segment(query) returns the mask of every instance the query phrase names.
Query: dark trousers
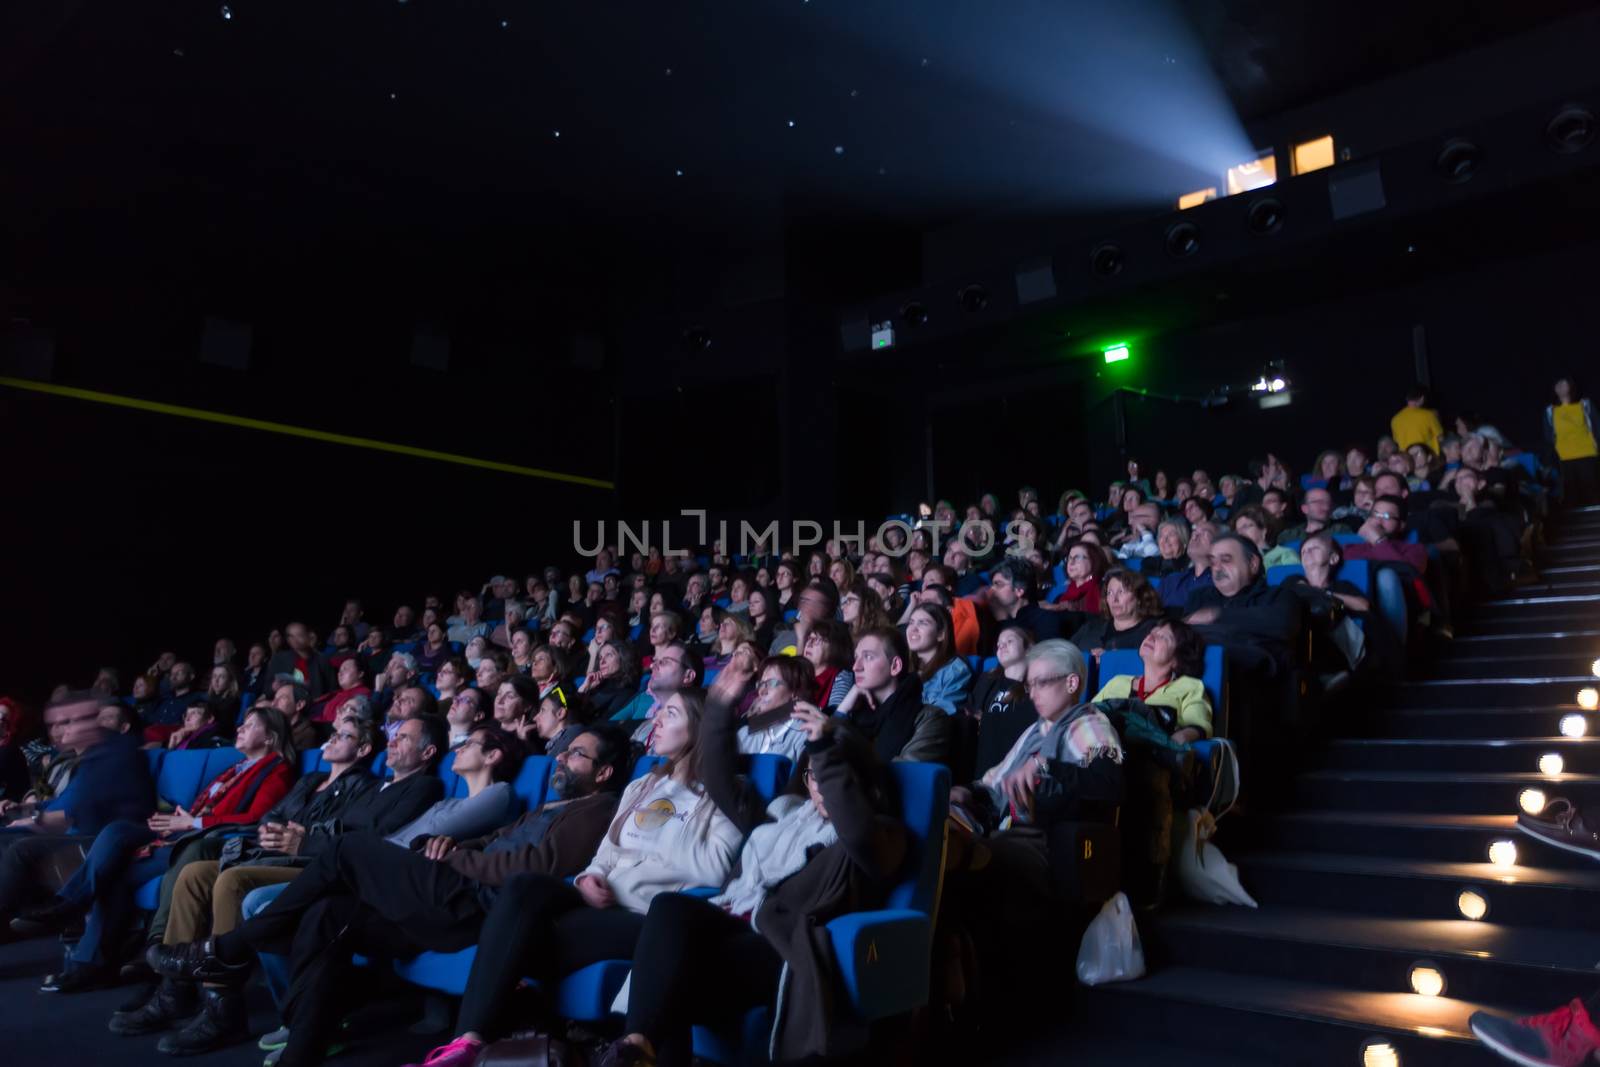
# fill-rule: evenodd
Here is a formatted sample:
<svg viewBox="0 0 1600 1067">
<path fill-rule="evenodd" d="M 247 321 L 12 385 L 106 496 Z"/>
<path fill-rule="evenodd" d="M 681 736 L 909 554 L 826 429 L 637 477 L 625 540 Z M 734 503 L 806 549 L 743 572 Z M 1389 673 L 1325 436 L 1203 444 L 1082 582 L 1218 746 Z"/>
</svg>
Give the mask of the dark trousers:
<svg viewBox="0 0 1600 1067">
<path fill-rule="evenodd" d="M 490 1041 L 502 1036 L 506 1003 L 513 986 L 523 977 L 535 977 L 548 992 L 560 978 L 592 963 L 614 959 L 631 959 L 645 918 L 622 907 L 590 908 L 578 891 L 563 880 L 546 875 L 530 874 L 514 877 L 500 890 L 482 930 L 460 1013 L 458 1032 L 476 1031 Z"/>
<path fill-rule="evenodd" d="M 1582 507 L 1600 503 L 1600 457 L 1588 457 L 1580 459 L 1560 461 L 1562 484 L 1562 503 L 1568 507 Z"/>
<path fill-rule="evenodd" d="M 407 958 L 425 950 L 453 953 L 475 943 L 484 915 L 473 884 L 444 863 L 432 861 L 363 830 L 334 838 L 266 909 L 217 941 L 221 958 L 238 960 L 252 949 L 289 954 L 292 973 L 283 1013 L 292 1034 L 279 1062 L 284 1066 L 321 1063 L 335 1025 L 349 1004 L 347 993 L 366 984 L 348 981 L 354 953 L 387 959 Z"/>
<path fill-rule="evenodd" d="M 671 892 L 653 898 L 634 952 L 625 1032 L 645 1035 L 656 1048 L 658 1062 L 665 1067 L 692 1063 L 692 1025 L 737 1022 L 750 1008 L 773 1004 L 784 962 L 773 946 L 748 923 L 703 900 Z"/>
<path fill-rule="evenodd" d="M 6 919 L 25 906 L 51 895 L 56 887 L 43 879 L 43 870 L 58 853 L 71 853 L 70 859 L 81 857 L 84 850 L 93 843 L 94 837 L 75 835 L 58 835 L 19 830 L 0 830 L 0 919 Z"/>
<path fill-rule="evenodd" d="M 74 966 L 110 965 L 134 917 L 134 893 L 145 880 L 161 876 L 167 868 L 169 857 L 163 848 L 141 859 L 137 853 L 158 836 L 143 823 L 127 820 L 118 820 L 107 825 L 95 838 L 81 867 L 56 895 L 64 902 L 89 908 L 85 931 L 69 955 Z"/>
</svg>

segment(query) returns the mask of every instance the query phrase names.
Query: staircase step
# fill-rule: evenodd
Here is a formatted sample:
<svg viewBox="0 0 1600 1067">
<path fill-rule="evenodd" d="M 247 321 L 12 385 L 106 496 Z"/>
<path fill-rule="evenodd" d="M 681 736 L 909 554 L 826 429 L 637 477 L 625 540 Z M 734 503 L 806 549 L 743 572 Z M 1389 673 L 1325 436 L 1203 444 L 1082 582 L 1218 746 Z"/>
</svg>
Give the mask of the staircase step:
<svg viewBox="0 0 1600 1067">
<path fill-rule="evenodd" d="M 1399 1062 L 1409 1067 L 1483 1067 L 1485 1054 L 1470 1034 L 1466 1019 L 1483 1005 L 1448 997 L 1425 998 L 1409 993 L 1384 993 L 1350 990 L 1308 981 L 1295 981 L 1175 965 L 1133 982 L 1112 984 L 1082 991 L 1081 1012 L 1098 1029 L 1138 1034 L 1140 1038 L 1214 1049 L 1227 1049 L 1285 1064 L 1338 1067 L 1361 1063 L 1361 1048 L 1368 1039 L 1383 1038 L 1399 1053 Z"/>
<path fill-rule="evenodd" d="M 1534 676 L 1579 676 L 1592 673 L 1593 648 L 1566 653 L 1523 653 L 1504 655 L 1484 654 L 1482 647 L 1471 647 L 1441 658 L 1430 666 L 1431 677 L 1447 679 L 1487 679 Z"/>
<path fill-rule="evenodd" d="M 1584 714 L 1588 725 L 1587 738 L 1594 739 L 1600 728 L 1600 715 L 1582 712 L 1575 704 L 1549 705 L 1483 708 L 1459 706 L 1444 707 L 1396 708 L 1383 713 L 1383 731 L 1397 738 L 1448 739 L 1540 738 L 1559 733 L 1561 721 L 1570 714 Z"/>
<path fill-rule="evenodd" d="M 1592 674 L 1586 674 L 1527 676 L 1488 679 L 1460 678 L 1435 678 L 1397 683 L 1390 687 L 1391 699 L 1395 707 L 1446 707 L 1468 702 L 1475 707 L 1573 703 L 1580 688 L 1597 684 Z"/>
<path fill-rule="evenodd" d="M 1531 1013 L 1571 999 L 1575 990 L 1591 987 L 1600 958 L 1600 932 L 1519 928 L 1496 923 L 1492 912 L 1483 922 L 1457 918 L 1421 920 L 1280 907 L 1199 906 L 1164 914 L 1149 924 L 1144 944 L 1155 947 L 1165 965 L 1210 968 L 1297 980 L 1314 975 L 1319 982 L 1378 992 L 1408 992 L 1410 968 L 1419 961 L 1432 962 L 1445 977 L 1448 996 L 1504 1004 Z"/>
<path fill-rule="evenodd" d="M 1542 611 L 1511 616 L 1484 619 L 1473 617 L 1466 620 L 1462 630 L 1469 634 L 1501 634 L 1559 632 L 1580 627 L 1587 628 L 1593 618 L 1593 612 L 1587 612 L 1577 615 Z"/>
<path fill-rule="evenodd" d="M 1516 595 L 1480 604 L 1473 613 L 1474 623 L 1492 623 L 1503 619 L 1518 620 L 1525 618 L 1550 616 L 1574 618 L 1590 617 L 1595 611 L 1600 597 L 1593 594 L 1533 592 L 1523 588 Z"/>
<path fill-rule="evenodd" d="M 1356 855 L 1380 855 L 1394 858 L 1459 863 L 1482 863 L 1493 841 L 1515 840 L 1521 859 L 1549 869 L 1600 871 L 1600 862 L 1585 855 L 1548 846 L 1516 832 L 1514 815 L 1350 811 L 1338 810 L 1302 810 L 1273 817 L 1249 828 L 1249 839 L 1262 849 Z M 1231 836 L 1221 840 L 1224 851 L 1229 851 Z"/>
<path fill-rule="evenodd" d="M 1456 863 L 1359 855 L 1254 852 L 1232 857 L 1241 869 L 1241 883 L 1260 904 L 1334 910 L 1404 918 L 1443 919 L 1458 917 L 1457 896 L 1464 887 L 1483 894 L 1496 920 L 1512 926 L 1600 931 L 1600 870 L 1578 870 L 1523 866 L 1500 867 L 1489 863 Z M 1522 858 L 1541 858 L 1549 847 L 1522 835 L 1511 835 Z"/>
<path fill-rule="evenodd" d="M 1544 736 L 1505 738 L 1405 738 L 1341 739 L 1330 742 L 1325 753 L 1326 769 L 1381 771 L 1497 772 L 1521 771 L 1542 773 L 1538 762 L 1546 754 L 1560 754 L 1565 774 L 1600 774 L 1600 746 L 1591 740 Z M 1549 780 L 1559 791 L 1560 775 Z"/>
<path fill-rule="evenodd" d="M 1591 628 L 1587 624 L 1539 632 L 1517 632 L 1472 634 L 1468 626 L 1458 627 L 1458 633 L 1449 650 L 1450 656 L 1533 654 L 1570 655 L 1580 658 L 1600 654 L 1600 629 Z"/>
<path fill-rule="evenodd" d="M 1305 773 L 1296 780 L 1296 796 L 1304 806 L 1353 810 L 1465 813 L 1470 814 L 1516 814 L 1523 790 L 1538 789 L 1548 796 L 1561 795 L 1580 806 L 1600 811 L 1600 775 L 1565 773 L 1553 779 L 1536 772 L 1484 772 L 1374 771 L 1331 769 Z"/>
</svg>

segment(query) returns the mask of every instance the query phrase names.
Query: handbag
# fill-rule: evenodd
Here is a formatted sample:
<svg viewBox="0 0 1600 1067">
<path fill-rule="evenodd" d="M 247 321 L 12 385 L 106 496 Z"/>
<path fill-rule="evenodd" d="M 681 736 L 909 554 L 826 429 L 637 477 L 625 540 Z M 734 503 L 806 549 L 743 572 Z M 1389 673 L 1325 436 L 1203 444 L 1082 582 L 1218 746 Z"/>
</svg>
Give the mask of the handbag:
<svg viewBox="0 0 1600 1067">
<path fill-rule="evenodd" d="M 1219 739 L 1211 742 L 1215 747 L 1217 765 L 1214 772 L 1211 798 L 1205 806 L 1190 808 L 1173 841 L 1173 856 L 1180 883 L 1187 895 L 1201 901 L 1216 904 L 1234 904 L 1254 908 L 1259 906 L 1240 884 L 1237 869 L 1210 840 L 1216 829 L 1217 821 L 1230 810 L 1239 792 L 1239 763 L 1231 742 Z"/>
<path fill-rule="evenodd" d="M 1076 963 L 1077 977 L 1086 985 L 1095 986 L 1111 982 L 1134 980 L 1145 974 L 1144 954 L 1130 903 L 1124 893 L 1118 892 L 1102 906 L 1101 910 L 1089 924 L 1083 936 Z"/>
<path fill-rule="evenodd" d="M 475 1067 L 584 1067 L 588 1059 L 577 1046 L 561 1038 L 531 1030 L 518 1032 L 509 1037 L 484 1045 L 474 1062 Z"/>
</svg>

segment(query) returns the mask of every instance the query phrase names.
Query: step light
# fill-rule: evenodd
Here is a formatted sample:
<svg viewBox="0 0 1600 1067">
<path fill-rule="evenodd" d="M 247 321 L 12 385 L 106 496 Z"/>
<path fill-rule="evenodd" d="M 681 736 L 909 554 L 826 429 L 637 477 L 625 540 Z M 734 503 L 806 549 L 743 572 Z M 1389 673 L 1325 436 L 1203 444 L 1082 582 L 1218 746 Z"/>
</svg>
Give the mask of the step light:
<svg viewBox="0 0 1600 1067">
<path fill-rule="evenodd" d="M 1445 988 L 1445 980 L 1441 971 L 1429 961 L 1419 961 L 1412 966 L 1409 977 L 1411 989 L 1418 995 L 1426 997 L 1437 997 L 1443 995 Z"/>
<path fill-rule="evenodd" d="M 1400 1067 L 1401 1061 L 1397 1051 L 1390 1042 L 1384 1038 L 1370 1038 L 1363 1043 L 1361 1055 L 1362 1067 Z"/>
<path fill-rule="evenodd" d="M 1531 815 L 1538 815 L 1544 811 L 1547 803 L 1546 794 L 1541 790 L 1533 788 L 1522 790 L 1519 796 L 1519 805 L 1524 813 Z"/>
<path fill-rule="evenodd" d="M 1488 903 L 1485 897 L 1472 889 L 1462 889 L 1458 895 L 1457 903 L 1458 909 L 1463 917 L 1472 921 L 1479 921 L 1485 918 L 1488 912 Z"/>
<path fill-rule="evenodd" d="M 1591 671 L 1596 677 L 1600 677 L 1600 659 L 1596 659 L 1591 666 Z"/>
<path fill-rule="evenodd" d="M 1497 866 L 1505 867 L 1515 866 L 1517 862 L 1517 851 L 1516 844 L 1509 840 L 1499 840 L 1492 843 L 1489 849 L 1489 858 L 1491 863 Z"/>
<path fill-rule="evenodd" d="M 1586 733 L 1586 719 L 1581 714 L 1570 714 L 1563 717 L 1560 722 L 1560 733 L 1569 738 L 1582 738 Z"/>
<path fill-rule="evenodd" d="M 1600 691 L 1593 687 L 1585 687 L 1577 693 L 1577 704 L 1584 709 L 1590 711 L 1600 708 Z"/>
<path fill-rule="evenodd" d="M 1546 753 L 1540 757 L 1538 765 L 1540 773 L 1549 776 L 1558 776 L 1564 772 L 1564 759 L 1559 753 Z"/>
</svg>

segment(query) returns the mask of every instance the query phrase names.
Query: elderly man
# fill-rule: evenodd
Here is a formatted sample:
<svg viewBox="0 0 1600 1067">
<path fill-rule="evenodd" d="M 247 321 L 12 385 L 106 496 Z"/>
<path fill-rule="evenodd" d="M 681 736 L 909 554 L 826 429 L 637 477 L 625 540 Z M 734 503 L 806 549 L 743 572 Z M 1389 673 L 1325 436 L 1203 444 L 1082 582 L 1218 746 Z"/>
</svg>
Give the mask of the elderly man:
<svg viewBox="0 0 1600 1067">
<path fill-rule="evenodd" d="M 1212 587 L 1193 590 L 1187 601 L 1187 623 L 1202 628 L 1207 641 L 1226 645 L 1231 659 L 1247 669 L 1266 664 L 1275 675 L 1286 675 L 1292 666 L 1292 647 L 1301 625 L 1302 608 L 1290 590 L 1266 584 L 1261 554 L 1253 543 L 1235 533 L 1225 533 L 1214 538 L 1210 549 Z"/>
<path fill-rule="evenodd" d="M 1192 524 L 1186 548 L 1189 566 L 1182 570 L 1163 577 L 1158 585 L 1158 595 L 1166 609 L 1182 611 L 1187 605 L 1189 597 L 1194 591 L 1211 586 L 1211 550 L 1214 539 L 1220 531 L 1219 525 L 1209 519 Z"/>
<path fill-rule="evenodd" d="M 377 677 L 377 688 L 373 696 L 373 707 L 379 715 L 387 715 L 400 691 L 414 683 L 419 673 L 414 654 L 399 651 L 390 656 L 384 670 Z"/>
</svg>

